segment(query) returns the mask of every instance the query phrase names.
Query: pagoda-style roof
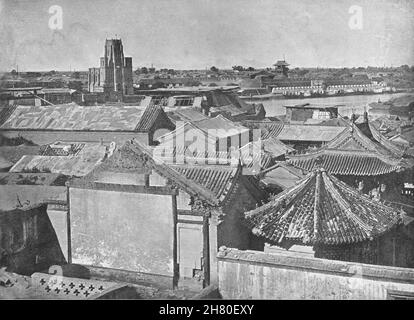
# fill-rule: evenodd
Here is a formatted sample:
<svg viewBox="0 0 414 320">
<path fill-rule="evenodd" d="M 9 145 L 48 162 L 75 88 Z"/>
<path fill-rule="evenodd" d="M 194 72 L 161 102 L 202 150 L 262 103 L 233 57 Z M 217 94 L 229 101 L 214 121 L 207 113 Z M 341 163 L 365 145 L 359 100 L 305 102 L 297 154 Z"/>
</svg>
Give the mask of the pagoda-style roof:
<svg viewBox="0 0 414 320">
<path fill-rule="evenodd" d="M 272 65 L 280 67 L 283 66 L 289 66 L 289 64 L 284 60 L 279 60 L 274 64 Z"/>
<path fill-rule="evenodd" d="M 367 125 L 368 130 L 365 135 L 353 122 L 345 129 L 338 136 L 321 148 L 315 151 L 303 154 L 290 154 L 288 161 L 292 165 L 311 172 L 319 162 L 330 174 L 368 176 L 381 175 L 400 170 L 401 168 L 401 150 L 395 147 L 391 141 L 383 141 L 379 133 L 371 131 Z"/>
<path fill-rule="evenodd" d="M 400 222 L 400 216 L 395 209 L 373 200 L 328 173 L 323 169 L 317 169 L 311 173 L 297 184 L 281 193 L 272 201 L 245 214 L 247 224 L 255 235 L 262 237 L 274 244 L 281 244 L 286 241 L 290 243 L 301 243 L 307 245 L 321 244 L 326 245 L 336 245 L 357 243 L 378 237 Z"/>
</svg>

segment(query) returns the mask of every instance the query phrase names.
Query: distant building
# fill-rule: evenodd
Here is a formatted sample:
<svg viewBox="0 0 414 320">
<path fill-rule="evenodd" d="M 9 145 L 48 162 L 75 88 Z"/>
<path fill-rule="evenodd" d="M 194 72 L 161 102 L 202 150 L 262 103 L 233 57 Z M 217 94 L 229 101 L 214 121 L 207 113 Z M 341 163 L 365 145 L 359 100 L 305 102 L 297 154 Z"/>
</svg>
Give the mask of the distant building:
<svg viewBox="0 0 414 320">
<path fill-rule="evenodd" d="M 89 92 L 102 92 L 106 93 L 111 97 L 119 98 L 120 96 L 133 94 L 132 67 L 132 57 L 124 57 L 123 48 L 121 39 L 106 39 L 104 56 L 100 58 L 100 67 L 96 68 L 89 68 L 88 85 Z"/>
<path fill-rule="evenodd" d="M 288 75 L 289 67 L 288 69 L 289 64 L 284 60 L 279 60 L 272 66 L 275 66 L 275 69 L 276 73 L 280 74 L 286 77 L 288 77 Z"/>
<path fill-rule="evenodd" d="M 286 110 L 286 122 L 290 123 L 307 124 L 316 124 L 322 122 L 326 120 L 333 119 L 338 117 L 338 105 L 326 106 L 328 105 L 315 105 L 307 103 L 291 106 L 285 106 Z"/>
</svg>

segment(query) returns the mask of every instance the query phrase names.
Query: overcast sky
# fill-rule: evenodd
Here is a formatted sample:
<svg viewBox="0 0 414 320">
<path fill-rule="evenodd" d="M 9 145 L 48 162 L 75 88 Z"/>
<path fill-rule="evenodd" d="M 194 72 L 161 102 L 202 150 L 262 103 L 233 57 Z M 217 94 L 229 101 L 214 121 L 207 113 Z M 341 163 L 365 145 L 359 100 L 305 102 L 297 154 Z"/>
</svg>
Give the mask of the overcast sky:
<svg viewBox="0 0 414 320">
<path fill-rule="evenodd" d="M 156 68 L 202 69 L 214 65 L 220 68 L 229 68 L 233 65 L 260 67 L 270 66 L 285 55 L 287 61 L 294 67 L 330 67 L 371 66 L 414 64 L 414 1 L 408 0 L 187 0 L 0 0 L 0 71 L 7 71 L 19 64 L 19 70 L 80 70 L 99 65 L 99 58 L 102 54 L 105 38 L 111 38 L 116 34 L 122 38 L 125 56 L 132 56 L 134 68 L 153 63 Z M 51 15 L 48 11 L 51 5 L 60 5 L 63 11 L 63 29 L 54 31 L 48 27 Z M 354 5 L 361 6 L 363 29 L 350 29 L 349 22 L 352 15 L 348 9 Z"/>
</svg>

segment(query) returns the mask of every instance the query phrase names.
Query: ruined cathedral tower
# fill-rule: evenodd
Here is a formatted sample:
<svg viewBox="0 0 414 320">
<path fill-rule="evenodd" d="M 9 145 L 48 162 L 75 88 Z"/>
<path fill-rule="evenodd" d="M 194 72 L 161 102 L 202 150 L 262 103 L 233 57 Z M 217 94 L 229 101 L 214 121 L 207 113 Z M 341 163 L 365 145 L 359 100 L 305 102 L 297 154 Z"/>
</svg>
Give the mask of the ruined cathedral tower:
<svg viewBox="0 0 414 320">
<path fill-rule="evenodd" d="M 122 41 L 121 39 L 107 39 L 105 43 L 104 56 L 100 58 L 100 68 L 89 68 L 88 86 L 90 92 L 102 92 L 106 93 L 111 97 L 120 97 L 118 96 L 133 94 L 132 67 L 132 57 L 124 57 Z"/>
</svg>

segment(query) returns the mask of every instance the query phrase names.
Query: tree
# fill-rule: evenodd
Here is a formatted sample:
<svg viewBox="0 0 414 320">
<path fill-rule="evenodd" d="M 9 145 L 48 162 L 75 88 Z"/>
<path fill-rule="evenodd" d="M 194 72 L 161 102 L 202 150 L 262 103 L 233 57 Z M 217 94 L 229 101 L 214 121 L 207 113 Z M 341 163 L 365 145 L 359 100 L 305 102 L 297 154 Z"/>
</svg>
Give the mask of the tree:
<svg viewBox="0 0 414 320">
<path fill-rule="evenodd" d="M 82 82 L 80 81 L 69 81 L 68 86 L 69 89 L 73 89 L 75 90 L 82 91 Z"/>
<path fill-rule="evenodd" d="M 145 67 L 143 67 L 139 69 L 139 73 L 144 74 L 148 74 L 148 69 Z"/>
<path fill-rule="evenodd" d="M 77 72 L 73 72 L 72 75 L 73 78 L 78 79 L 80 78 L 80 73 L 76 71 Z"/>
<path fill-rule="evenodd" d="M 210 71 L 211 71 L 216 73 L 220 70 L 214 66 L 213 65 L 210 69 Z"/>
<path fill-rule="evenodd" d="M 299 76 L 304 76 L 305 74 L 309 73 L 309 70 L 305 69 L 301 69 L 303 70 L 299 70 L 298 73 Z"/>
<path fill-rule="evenodd" d="M 249 67 L 248 66 L 247 71 L 255 71 L 255 68 L 251 67 Z"/>
<path fill-rule="evenodd" d="M 17 76 L 17 71 L 14 69 L 9 73 L 13 76 Z"/>
<path fill-rule="evenodd" d="M 240 72 L 246 70 L 242 67 L 244 66 L 234 66 L 231 68 L 235 71 L 239 71 Z"/>
</svg>

